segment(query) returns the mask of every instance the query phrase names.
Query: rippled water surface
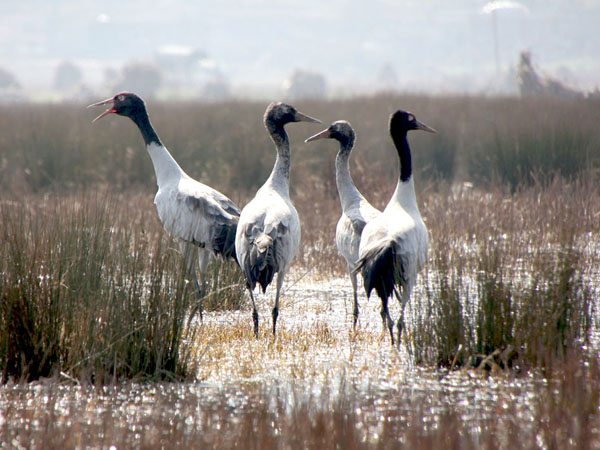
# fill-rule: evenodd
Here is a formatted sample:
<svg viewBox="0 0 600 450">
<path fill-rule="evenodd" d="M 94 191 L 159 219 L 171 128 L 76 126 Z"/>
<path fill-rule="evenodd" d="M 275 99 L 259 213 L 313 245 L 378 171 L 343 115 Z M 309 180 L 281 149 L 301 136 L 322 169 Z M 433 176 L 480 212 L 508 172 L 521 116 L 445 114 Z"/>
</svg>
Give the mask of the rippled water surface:
<svg viewBox="0 0 600 450">
<path fill-rule="evenodd" d="M 6 385 L 0 388 L 0 429 L 3 447 L 43 446 L 42 437 L 48 438 L 48 430 L 55 430 L 61 445 L 110 447 L 111 443 L 103 440 L 105 436 L 130 445 L 141 445 L 159 442 L 181 446 L 198 441 L 200 432 L 208 426 L 211 430 L 228 429 L 252 417 L 266 417 L 274 435 L 285 430 L 282 423 L 298 420 L 293 415 L 299 408 L 309 416 L 316 411 L 343 409 L 362 442 L 377 443 L 389 422 L 408 426 L 418 419 L 421 427 L 436 429 L 449 411 L 459 412 L 464 428 L 476 434 L 495 420 L 499 412 L 510 411 L 511 420 L 524 424 L 532 422 L 537 392 L 549 383 L 541 376 L 508 377 L 501 374 L 490 377 L 476 370 L 444 371 L 413 366 L 404 346 L 399 350 L 391 348 L 389 335 L 383 333 L 378 300 L 360 295 L 361 313 L 356 333 L 352 328 L 352 293 L 348 279 L 319 280 L 297 273 L 289 275 L 281 306 L 276 339 L 271 334 L 272 289 L 265 295 L 257 295 L 261 332 L 258 340 L 253 337 L 250 310 L 207 313 L 200 328 L 195 348 L 198 365 L 198 381 L 193 383 L 140 384 L 133 383 L 97 388 L 75 385 L 67 380 Z M 398 306 L 394 305 L 392 315 L 398 317 Z M 418 286 L 414 294 L 422 294 L 422 286 Z"/>
</svg>

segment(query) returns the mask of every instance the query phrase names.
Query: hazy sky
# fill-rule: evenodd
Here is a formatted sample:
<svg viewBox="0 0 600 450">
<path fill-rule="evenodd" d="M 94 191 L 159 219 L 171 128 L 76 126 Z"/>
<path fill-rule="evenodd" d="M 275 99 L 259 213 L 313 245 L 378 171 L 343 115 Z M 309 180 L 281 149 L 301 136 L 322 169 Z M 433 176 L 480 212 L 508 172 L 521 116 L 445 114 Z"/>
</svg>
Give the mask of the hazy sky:
<svg viewBox="0 0 600 450">
<path fill-rule="evenodd" d="M 456 90 L 469 91 L 484 89 L 496 73 L 492 15 L 481 12 L 487 2 L 475 0 L 396 0 L 305 0 L 301 1 L 245 0 L 238 1 L 144 0 L 87 0 L 27 1 L 3 0 L 0 9 L 0 67 L 13 73 L 24 87 L 42 88 L 51 86 L 56 65 L 66 59 L 83 68 L 86 83 L 94 87 L 104 80 L 106 67 L 118 70 L 125 62 L 153 60 L 160 45 L 180 45 L 204 50 L 233 85 L 280 84 L 294 69 L 301 68 L 322 73 L 331 84 L 369 86 L 375 84 L 383 67 L 392 68 L 402 89 L 424 91 Z M 522 0 L 523 8 L 496 10 L 498 50 L 503 73 L 516 63 L 520 50 L 531 50 L 534 62 L 545 73 L 561 77 L 579 88 L 588 89 L 600 84 L 600 0 Z"/>
</svg>

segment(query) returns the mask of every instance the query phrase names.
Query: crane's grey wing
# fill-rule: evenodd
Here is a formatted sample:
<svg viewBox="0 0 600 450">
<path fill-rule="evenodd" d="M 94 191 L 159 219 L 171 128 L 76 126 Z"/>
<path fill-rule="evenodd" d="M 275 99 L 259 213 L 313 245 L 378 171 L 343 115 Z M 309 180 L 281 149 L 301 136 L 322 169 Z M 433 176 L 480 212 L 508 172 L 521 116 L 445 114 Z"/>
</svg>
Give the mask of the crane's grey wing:
<svg viewBox="0 0 600 450">
<path fill-rule="evenodd" d="M 345 208 L 343 213 L 338 222 L 336 229 L 336 243 L 338 250 L 346 260 L 351 270 L 353 270 L 358 259 L 359 247 L 363 231 L 367 223 L 379 216 L 381 212 L 369 204 L 366 200 L 362 199 L 349 207 Z"/>
<path fill-rule="evenodd" d="M 357 233 L 351 220 L 346 214 L 342 214 L 336 226 L 336 244 L 338 251 L 343 257 L 350 268 L 353 269 L 358 259 L 358 255 L 360 240 L 360 234 Z"/>
<path fill-rule="evenodd" d="M 213 189 L 196 182 L 196 184 L 188 183 L 181 183 L 175 188 L 161 190 L 157 195 L 155 201 L 160 218 L 166 230 L 177 238 L 210 250 L 227 257 L 235 257 L 235 235 L 239 218 L 239 210 L 231 201 L 221 194 L 217 195 Z"/>
<path fill-rule="evenodd" d="M 354 233 L 359 236 L 361 235 L 363 230 L 366 225 L 366 221 L 361 215 L 357 214 L 352 214 L 347 216 L 350 220 L 352 227 Z"/>
<path fill-rule="evenodd" d="M 230 199 L 220 192 L 210 188 L 212 198 L 218 203 L 223 210 L 230 214 L 234 216 L 238 216 L 239 218 L 241 212 L 237 206 Z"/>
<path fill-rule="evenodd" d="M 284 270 L 298 250 L 300 237 L 300 227 L 297 213 L 286 205 L 282 205 L 277 196 L 273 197 L 267 197 L 269 201 L 255 199 L 246 206 L 241 216 L 241 223 L 236 238 L 236 251 L 250 287 L 253 288 L 256 282 L 260 283 L 264 290 L 273 279 L 274 274 Z"/>
<path fill-rule="evenodd" d="M 381 212 L 375 208 L 368 202 L 364 199 L 360 199 L 362 200 L 355 206 L 344 211 L 352 223 L 352 226 L 356 234 L 361 235 L 366 224 L 381 215 Z"/>
</svg>

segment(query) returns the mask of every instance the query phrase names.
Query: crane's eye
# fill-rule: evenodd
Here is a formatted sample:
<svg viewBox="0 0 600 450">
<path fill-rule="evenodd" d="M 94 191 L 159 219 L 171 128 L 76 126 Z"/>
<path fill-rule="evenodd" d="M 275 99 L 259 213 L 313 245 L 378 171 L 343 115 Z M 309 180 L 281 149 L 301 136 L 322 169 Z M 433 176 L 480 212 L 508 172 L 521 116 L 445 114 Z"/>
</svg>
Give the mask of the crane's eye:
<svg viewBox="0 0 600 450">
<path fill-rule="evenodd" d="M 125 98 L 125 96 L 123 95 L 119 95 L 118 98 L 119 101 L 123 101 Z"/>
</svg>

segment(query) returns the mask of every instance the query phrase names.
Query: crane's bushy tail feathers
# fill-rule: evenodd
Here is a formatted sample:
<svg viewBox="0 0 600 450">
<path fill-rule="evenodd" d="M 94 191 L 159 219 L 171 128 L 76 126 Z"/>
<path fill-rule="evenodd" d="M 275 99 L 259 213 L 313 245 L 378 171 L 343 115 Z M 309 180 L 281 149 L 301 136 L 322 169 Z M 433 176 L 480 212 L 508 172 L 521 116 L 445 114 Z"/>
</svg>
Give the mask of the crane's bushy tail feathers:
<svg viewBox="0 0 600 450">
<path fill-rule="evenodd" d="M 215 234 L 212 245 L 216 253 L 223 256 L 225 258 L 233 258 L 238 265 L 240 264 L 237 258 L 235 247 L 235 239 L 237 227 L 237 221 L 220 227 Z"/>
<path fill-rule="evenodd" d="M 262 233 L 251 243 L 250 250 L 244 264 L 244 272 L 249 288 L 253 290 L 258 281 L 264 294 L 267 287 L 272 281 L 277 270 L 276 263 L 274 256 L 274 241 L 268 234 Z"/>
<path fill-rule="evenodd" d="M 404 276 L 404 269 L 401 259 L 397 257 L 397 245 L 393 240 L 383 245 L 373 249 L 364 255 L 358 262 L 355 272 L 361 271 L 363 277 L 365 289 L 368 298 L 374 288 L 381 299 L 385 299 L 391 296 L 396 285 L 403 286 L 407 283 Z"/>
</svg>

